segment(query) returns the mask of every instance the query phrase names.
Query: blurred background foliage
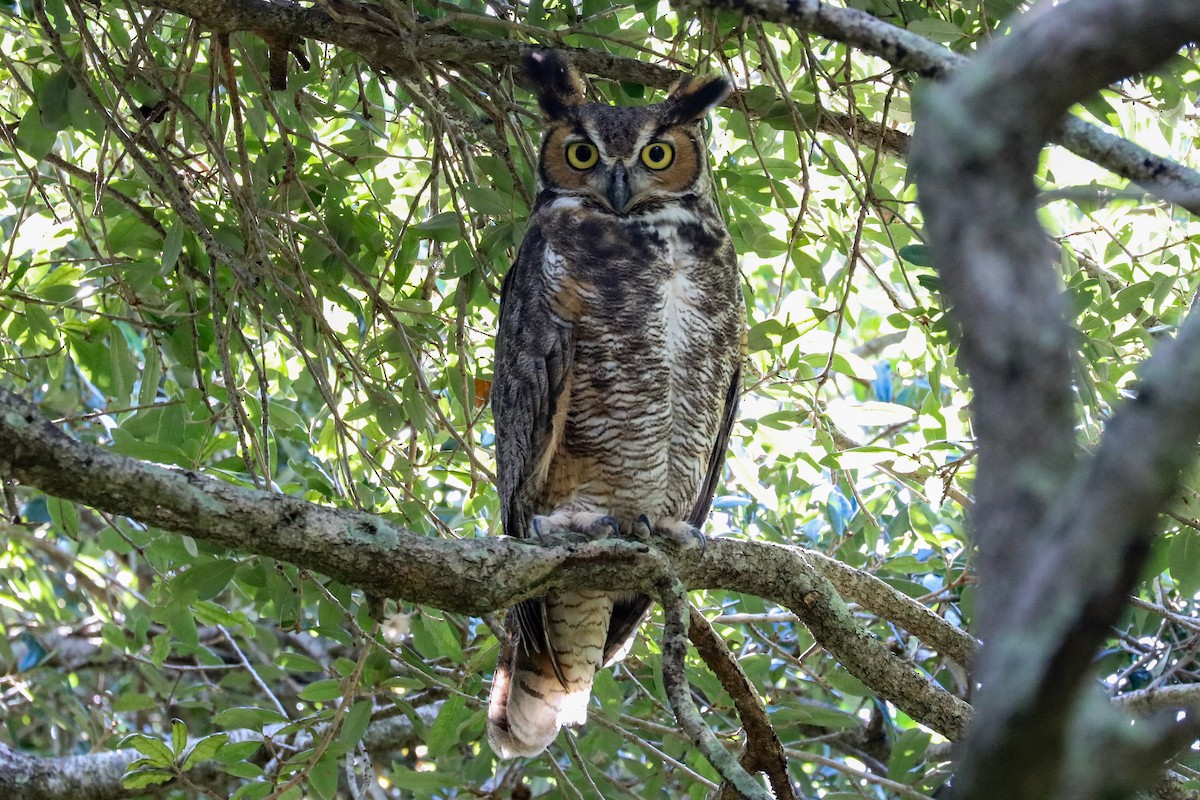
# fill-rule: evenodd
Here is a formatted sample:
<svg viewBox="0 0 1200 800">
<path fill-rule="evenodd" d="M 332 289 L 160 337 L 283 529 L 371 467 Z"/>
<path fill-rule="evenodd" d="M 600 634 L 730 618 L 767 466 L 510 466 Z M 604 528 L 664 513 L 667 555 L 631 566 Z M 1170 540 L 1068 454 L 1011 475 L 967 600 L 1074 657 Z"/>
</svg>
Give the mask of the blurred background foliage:
<svg viewBox="0 0 1200 800">
<path fill-rule="evenodd" d="M 728 72 L 740 91 L 713 118 L 710 140 L 719 199 L 740 257 L 751 329 L 742 409 L 709 532 L 807 546 L 875 575 L 959 625 L 971 624 L 971 580 L 965 528 L 974 456 L 966 391 L 905 165 L 911 101 L 922 80 L 845 46 L 727 12 L 680 13 L 661 2 L 398 2 L 381 10 L 414 22 L 416 35 L 455 32 L 480 50 L 382 76 L 353 51 L 297 40 L 284 88 L 271 88 L 268 44 L 253 34 L 211 35 L 185 16 L 130 2 L 23 0 L 0 11 L 0 382 L 38 401 L 71 435 L 140 459 L 188 467 L 238 483 L 379 514 L 432 537 L 476 537 L 499 533 L 487 393 L 498 290 L 531 207 L 539 114 L 518 73 L 489 63 L 484 46 L 493 39 L 586 49 L 684 70 Z M 717 774 L 687 743 L 664 704 L 653 621 L 623 665 L 598 677 L 590 724 L 529 763 L 497 765 L 484 740 L 484 698 L 498 643 L 485 621 L 389 602 L 377 623 L 361 593 L 290 565 L 244 556 L 15 487 L 5 497 L 20 523 L 5 525 L 0 564 L 0 708 L 4 741 L 35 755 L 69 755 L 136 745 L 147 757 L 129 786 L 149 785 L 214 757 L 167 796 L 304 797 L 333 797 L 354 783 L 365 797 L 507 797 L 524 780 L 535 797 L 704 797 Z M 1080 332 L 1077 390 L 1080 447 L 1089 447 L 1157 337 L 1170 333 L 1196 297 L 1199 227 L 1186 215 L 1072 155 L 1051 150 L 1039 171 L 1044 213 Z M 946 779 L 944 740 L 876 697 L 829 658 L 791 615 L 748 595 L 693 593 L 765 700 L 801 789 L 813 796 L 927 797 Z M 1099 664 L 1112 692 L 1198 680 L 1200 528 L 1194 475 L 1169 518 L 1133 605 Z M 1106 91 L 1077 112 L 1156 152 L 1195 167 L 1197 66 L 1182 55 L 1159 72 Z M 963 52 L 1001 31 L 1017 0 L 851 0 L 848 4 Z M 969 698 L 963 671 L 891 623 L 861 611 L 870 629 L 947 690 Z M 721 685 L 697 659 L 689 673 L 707 722 L 735 741 L 741 726 Z M 653 102 L 662 92 L 635 82 L 592 78 L 591 95 L 620 105 Z"/>
</svg>

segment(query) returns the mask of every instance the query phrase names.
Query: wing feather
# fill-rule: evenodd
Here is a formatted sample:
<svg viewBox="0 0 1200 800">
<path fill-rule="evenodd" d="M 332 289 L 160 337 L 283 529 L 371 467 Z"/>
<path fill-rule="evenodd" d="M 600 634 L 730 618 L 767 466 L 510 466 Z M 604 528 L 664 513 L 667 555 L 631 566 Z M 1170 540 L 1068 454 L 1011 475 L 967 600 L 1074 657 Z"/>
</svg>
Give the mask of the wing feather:
<svg viewBox="0 0 1200 800">
<path fill-rule="evenodd" d="M 530 226 L 517 258 L 502 283 L 492 397 L 497 447 L 497 479 L 505 535 L 528 538 L 532 519 L 542 503 L 546 486 L 546 468 L 561 436 L 564 416 L 557 412 L 569 402 L 566 393 L 573 361 L 574 339 L 572 323 L 554 314 L 544 262 L 548 247 L 537 223 Z"/>
<path fill-rule="evenodd" d="M 717 486 L 723 474 L 726 461 L 726 453 L 732 427 L 736 417 L 740 398 L 741 378 L 740 363 L 734 370 L 726 395 L 721 422 L 708 462 L 707 471 L 691 513 L 687 518 L 688 523 L 697 528 L 701 528 L 708 516 Z"/>
</svg>

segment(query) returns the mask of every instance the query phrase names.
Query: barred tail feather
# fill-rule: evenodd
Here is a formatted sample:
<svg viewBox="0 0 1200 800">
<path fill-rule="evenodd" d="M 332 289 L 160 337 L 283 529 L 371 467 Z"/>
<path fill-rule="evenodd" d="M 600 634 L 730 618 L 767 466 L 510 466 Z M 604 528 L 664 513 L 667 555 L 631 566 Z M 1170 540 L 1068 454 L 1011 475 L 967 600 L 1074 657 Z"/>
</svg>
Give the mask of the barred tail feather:
<svg viewBox="0 0 1200 800">
<path fill-rule="evenodd" d="M 554 741 L 562 724 L 576 724 L 573 712 L 563 713 L 569 706 L 579 704 L 568 699 L 571 694 L 562 686 L 546 654 L 511 646 L 503 652 L 492 683 L 487 728 L 489 742 L 494 752 L 502 759 L 537 756 Z M 586 692 L 582 701 L 586 718 Z"/>
<path fill-rule="evenodd" d="M 488 737 L 493 750 L 502 758 L 538 755 L 554 741 L 560 728 L 565 725 L 579 725 L 585 722 L 594 676 L 602 661 L 605 641 L 613 609 L 613 596 L 602 592 L 552 592 L 541 600 L 535 616 L 527 606 L 510 612 L 518 623 L 510 627 L 512 642 L 501 654 L 492 686 L 488 720 Z M 527 628 L 541 630 L 542 636 L 532 635 Z"/>
</svg>

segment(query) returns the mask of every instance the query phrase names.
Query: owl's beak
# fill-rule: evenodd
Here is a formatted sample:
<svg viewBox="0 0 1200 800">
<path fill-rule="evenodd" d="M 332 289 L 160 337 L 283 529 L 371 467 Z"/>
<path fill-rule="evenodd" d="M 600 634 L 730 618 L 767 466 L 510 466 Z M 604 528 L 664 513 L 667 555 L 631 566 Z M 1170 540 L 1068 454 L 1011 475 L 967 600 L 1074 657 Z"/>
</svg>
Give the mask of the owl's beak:
<svg viewBox="0 0 1200 800">
<path fill-rule="evenodd" d="M 623 213 L 630 198 L 630 191 L 626 169 L 624 164 L 618 163 L 612 171 L 609 180 L 607 190 L 607 197 L 613 210 L 619 213 Z"/>
</svg>

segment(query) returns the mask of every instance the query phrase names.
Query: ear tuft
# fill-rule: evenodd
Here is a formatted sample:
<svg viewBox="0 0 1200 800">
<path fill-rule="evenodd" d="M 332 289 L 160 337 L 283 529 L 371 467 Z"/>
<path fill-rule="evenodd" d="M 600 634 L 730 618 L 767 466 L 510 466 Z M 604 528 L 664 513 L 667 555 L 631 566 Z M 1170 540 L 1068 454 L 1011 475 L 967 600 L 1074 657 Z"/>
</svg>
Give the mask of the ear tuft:
<svg viewBox="0 0 1200 800">
<path fill-rule="evenodd" d="M 560 119 L 567 116 L 570 108 L 581 105 L 585 102 L 583 83 L 578 74 L 562 55 L 554 51 L 532 51 L 524 58 L 524 68 L 538 95 L 539 103 L 546 116 L 551 119 Z"/>
<path fill-rule="evenodd" d="M 663 102 L 668 118 L 675 124 L 684 124 L 696 122 L 704 117 L 730 94 L 732 83 L 726 76 L 717 76 L 689 76 L 682 79 L 672 86 L 667 100 Z"/>
</svg>

